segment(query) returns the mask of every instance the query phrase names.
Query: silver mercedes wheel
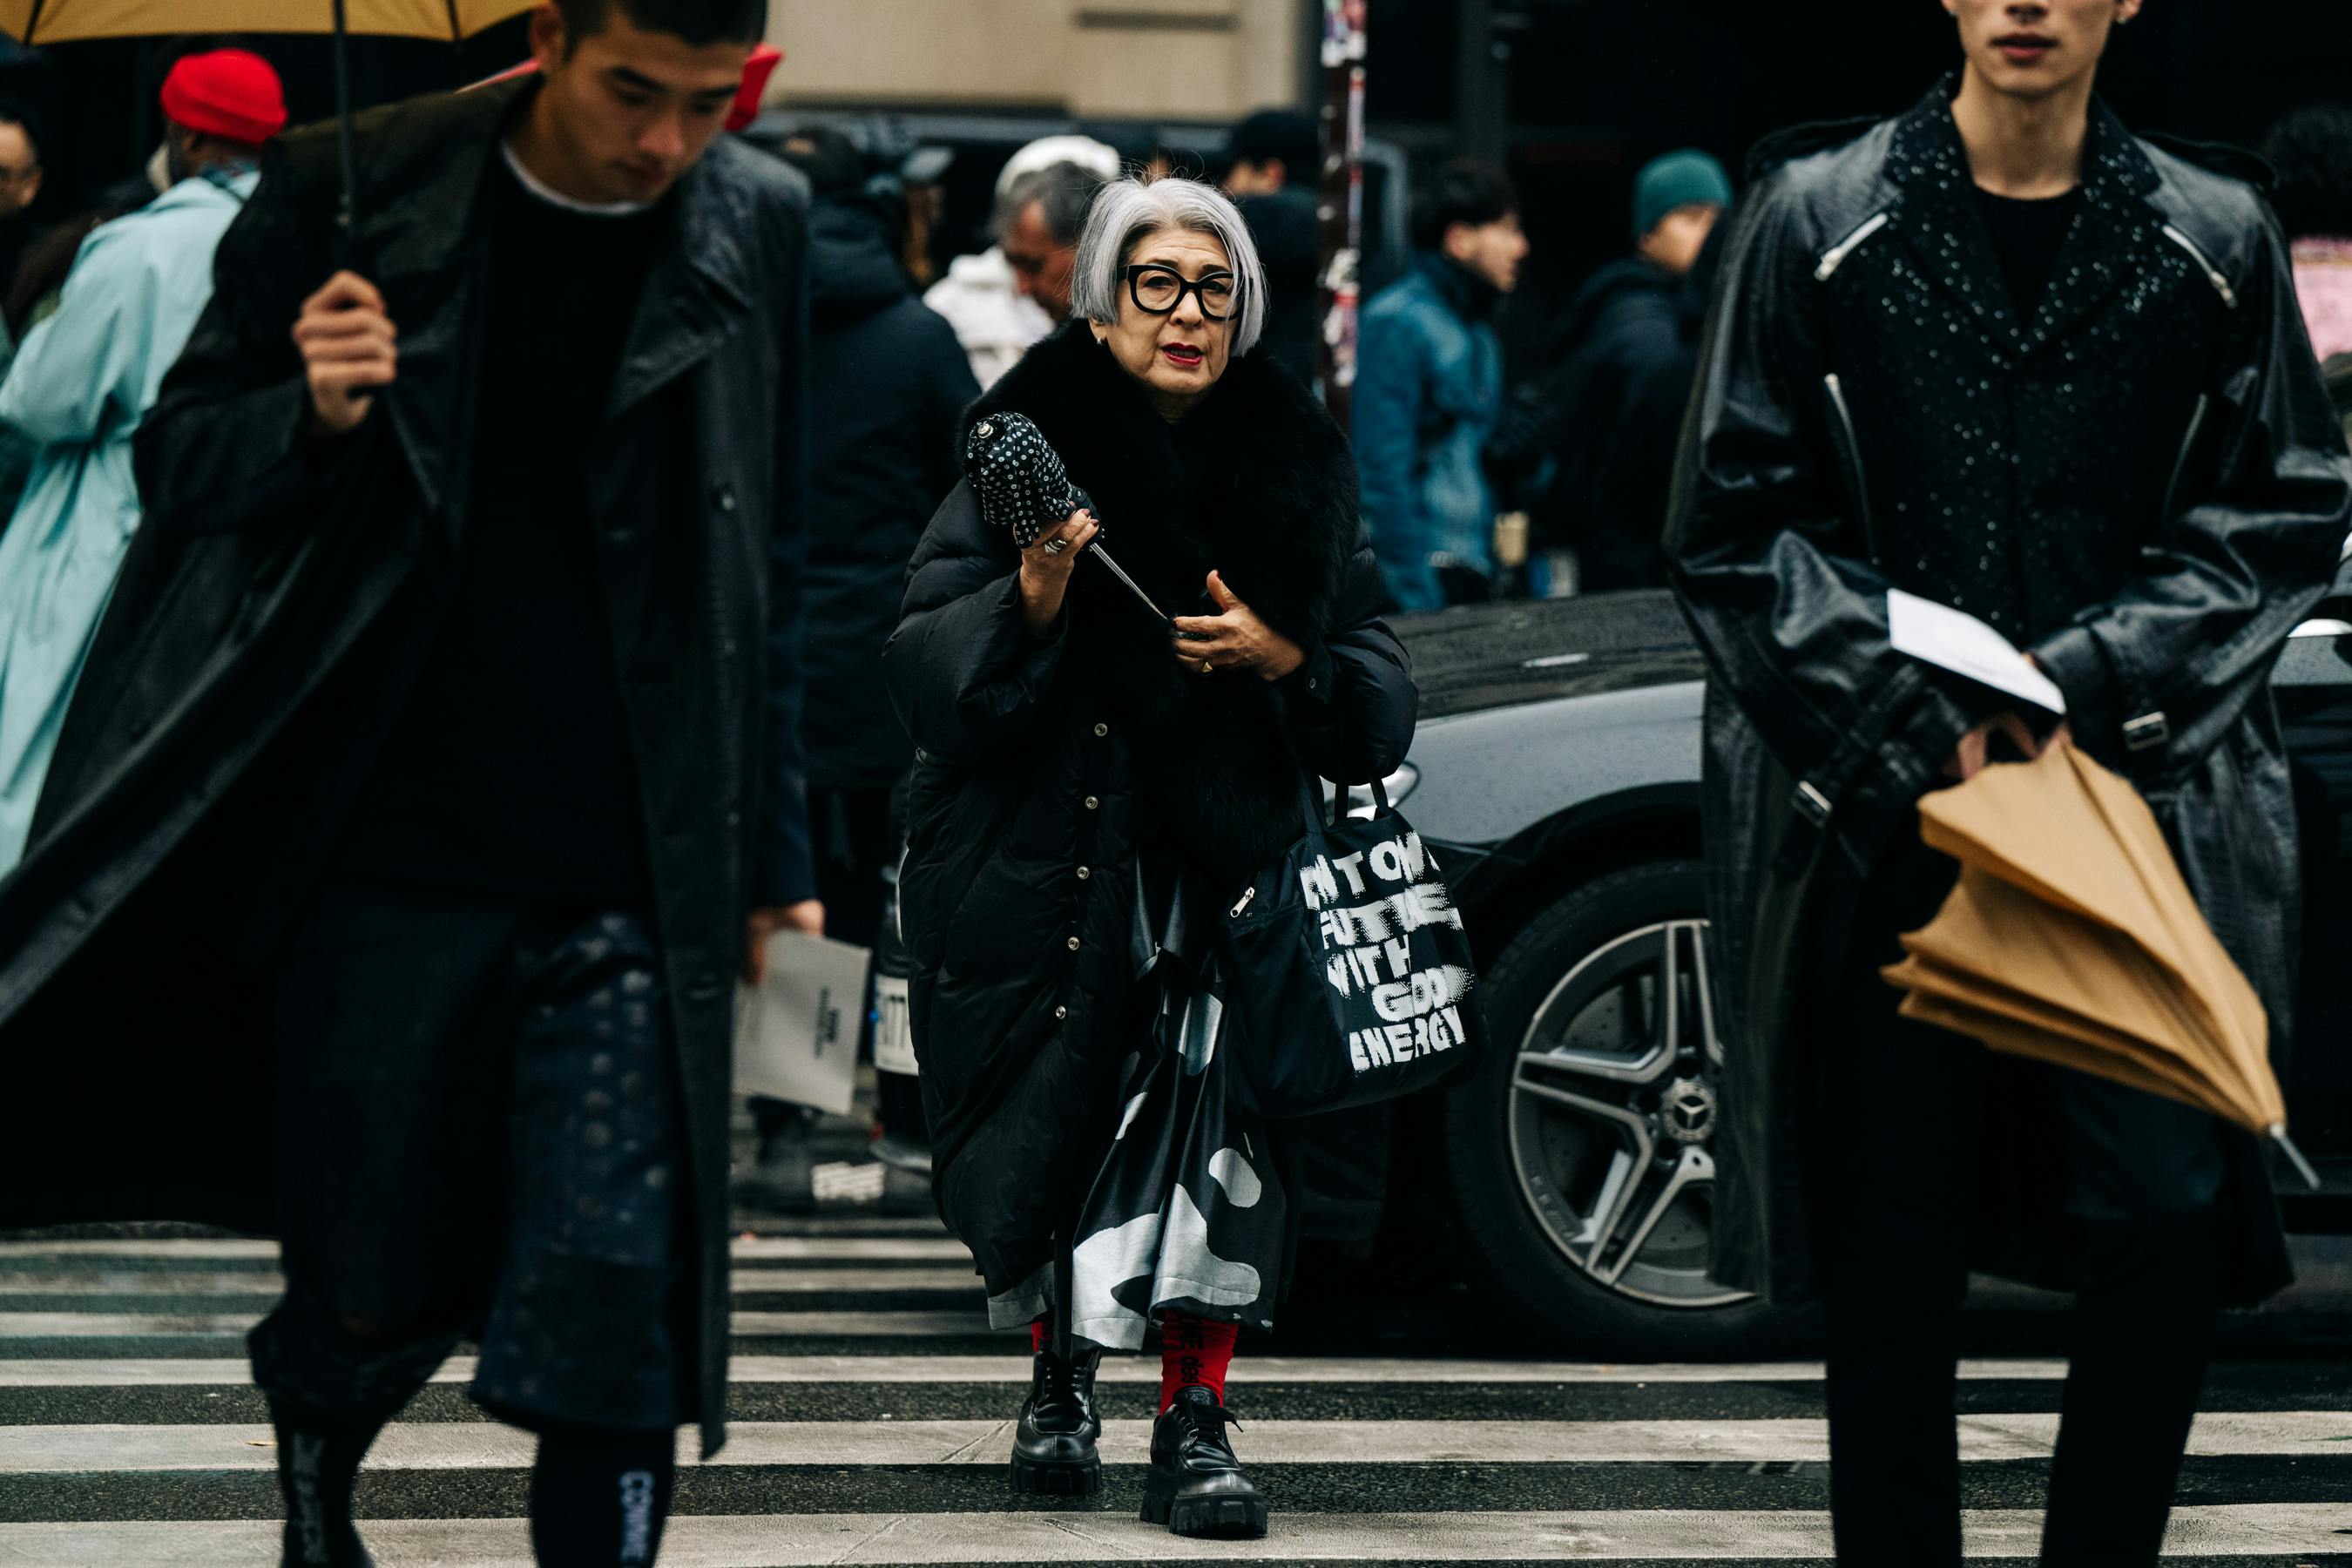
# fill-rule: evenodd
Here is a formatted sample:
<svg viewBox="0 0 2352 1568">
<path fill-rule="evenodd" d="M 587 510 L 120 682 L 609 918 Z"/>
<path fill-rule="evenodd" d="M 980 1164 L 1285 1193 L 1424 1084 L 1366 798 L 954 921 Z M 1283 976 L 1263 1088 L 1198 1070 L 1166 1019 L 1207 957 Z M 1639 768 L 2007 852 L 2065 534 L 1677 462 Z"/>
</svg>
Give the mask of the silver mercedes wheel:
<svg viewBox="0 0 2352 1568">
<path fill-rule="evenodd" d="M 1551 1244 L 1593 1282 L 1620 1296 L 1665 1308 L 1717 1308 L 1747 1299 L 1707 1278 L 1722 1043 L 1714 1024 L 1707 984 L 1707 925 L 1704 920 L 1670 920 L 1644 925 L 1588 952 L 1551 988 L 1516 1042 L 1507 1120 L 1512 1163 L 1526 1202 Z"/>
</svg>

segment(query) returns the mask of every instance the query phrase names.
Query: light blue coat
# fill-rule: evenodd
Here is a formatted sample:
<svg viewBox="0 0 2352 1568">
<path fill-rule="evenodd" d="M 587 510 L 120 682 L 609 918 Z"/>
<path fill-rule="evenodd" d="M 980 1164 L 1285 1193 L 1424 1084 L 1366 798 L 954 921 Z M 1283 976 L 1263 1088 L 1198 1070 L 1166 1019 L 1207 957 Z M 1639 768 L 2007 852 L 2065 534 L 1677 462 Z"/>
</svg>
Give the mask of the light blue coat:
<svg viewBox="0 0 2352 1568">
<path fill-rule="evenodd" d="M 213 293 L 213 251 L 258 178 L 247 174 L 183 180 L 144 208 L 94 230 L 79 252 L 54 314 L 29 332 L 0 384 L 0 419 L 41 444 L 25 490 L 0 542 L 0 874 L 20 859 L 37 798 L 74 688 L 142 510 L 132 468 L 131 437 Z"/>
</svg>

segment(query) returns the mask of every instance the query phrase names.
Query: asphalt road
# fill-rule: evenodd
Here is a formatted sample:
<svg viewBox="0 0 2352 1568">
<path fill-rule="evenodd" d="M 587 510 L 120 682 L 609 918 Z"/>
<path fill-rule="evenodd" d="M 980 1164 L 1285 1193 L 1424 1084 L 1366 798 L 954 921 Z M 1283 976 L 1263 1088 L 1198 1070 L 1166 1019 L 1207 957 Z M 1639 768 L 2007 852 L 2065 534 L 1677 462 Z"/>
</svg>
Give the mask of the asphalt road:
<svg viewBox="0 0 2352 1568">
<path fill-rule="evenodd" d="M 1157 1362 L 1117 1359 L 1105 1366 L 1106 1490 L 1085 1502 L 1013 1496 L 1003 1458 L 1028 1370 L 1024 1342 L 982 1331 L 981 1292 L 961 1251 L 929 1217 L 879 1213 L 866 1184 L 835 1172 L 828 1188 L 845 1194 L 812 1217 L 747 1221 L 736 1251 L 733 1429 L 720 1456 L 683 1468 L 662 1562 L 673 1568 L 771 1568 L 820 1563 L 1019 1563 L 1250 1562 L 1770 1563 L 1828 1559 L 1826 1442 L 1818 1363 L 1640 1366 L 1581 1363 L 1498 1331 L 1466 1290 L 1427 1284 L 1375 1312 L 1346 1310 L 1347 1291 L 1315 1291 L 1276 1338 L 1246 1350 L 1232 1391 L 1240 1448 L 1275 1500 L 1275 1533 L 1259 1543 L 1188 1543 L 1137 1521 Z M 278 1498 L 267 1414 L 247 1381 L 240 1337 L 279 1287 L 273 1247 L 232 1237 L 92 1236 L 0 1240 L 0 1563 L 83 1568 L 240 1568 L 276 1562 Z M 2352 1563 L 2352 1254 L 2323 1247 L 2307 1259 L 2307 1285 L 2267 1312 L 2232 1323 L 2184 1469 L 2168 1562 L 2237 1565 Z M 358 1511 L 382 1568 L 522 1568 L 530 1441 L 481 1417 L 465 1397 L 461 1357 L 386 1431 L 361 1479 Z M 1959 1400 L 1971 1552 L 1983 1563 L 2031 1562 L 2063 1378 L 2063 1308 L 2024 1293 L 1988 1289 L 1974 1320 Z"/>
</svg>

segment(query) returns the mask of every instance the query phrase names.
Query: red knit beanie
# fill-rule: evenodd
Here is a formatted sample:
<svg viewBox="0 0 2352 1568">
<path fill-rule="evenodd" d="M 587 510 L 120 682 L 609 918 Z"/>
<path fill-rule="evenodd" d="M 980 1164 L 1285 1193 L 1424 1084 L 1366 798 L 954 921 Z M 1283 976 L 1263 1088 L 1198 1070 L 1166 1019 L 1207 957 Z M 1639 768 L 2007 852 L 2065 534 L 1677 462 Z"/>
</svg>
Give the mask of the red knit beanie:
<svg viewBox="0 0 2352 1568">
<path fill-rule="evenodd" d="M 160 101 L 166 119 L 191 131 L 252 146 L 267 142 L 285 127 L 288 116 L 278 75 L 267 60 L 247 50 L 223 49 L 184 57 L 173 67 L 163 86 Z"/>
</svg>

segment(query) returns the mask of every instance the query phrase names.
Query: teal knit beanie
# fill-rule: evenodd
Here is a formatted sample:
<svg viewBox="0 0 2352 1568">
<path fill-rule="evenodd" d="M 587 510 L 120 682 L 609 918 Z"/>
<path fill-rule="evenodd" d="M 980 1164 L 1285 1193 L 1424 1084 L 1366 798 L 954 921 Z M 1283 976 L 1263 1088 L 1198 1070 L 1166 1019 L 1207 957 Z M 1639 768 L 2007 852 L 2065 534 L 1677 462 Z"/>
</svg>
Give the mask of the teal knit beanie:
<svg viewBox="0 0 2352 1568">
<path fill-rule="evenodd" d="M 1633 237 L 1636 242 L 1652 231 L 1669 213 L 1685 205 L 1703 204 L 1729 206 L 1734 193 L 1722 165 L 1713 156 L 1696 149 L 1684 149 L 1660 155 L 1643 166 L 1635 177 L 1633 200 Z"/>
</svg>

